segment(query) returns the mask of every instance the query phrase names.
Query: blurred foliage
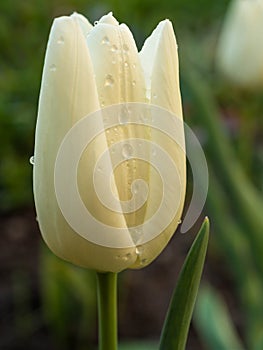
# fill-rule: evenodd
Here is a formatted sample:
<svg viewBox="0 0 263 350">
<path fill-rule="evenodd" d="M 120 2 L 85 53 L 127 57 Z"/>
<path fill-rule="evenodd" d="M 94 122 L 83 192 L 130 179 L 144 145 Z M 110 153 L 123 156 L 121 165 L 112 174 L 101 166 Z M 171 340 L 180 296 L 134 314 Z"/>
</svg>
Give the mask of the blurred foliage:
<svg viewBox="0 0 263 350">
<path fill-rule="evenodd" d="M 83 349 L 92 347 L 91 341 L 96 331 L 96 325 L 93 320 L 96 319 L 96 282 L 94 273 L 66 263 L 58 258 L 44 247 L 43 251 L 41 271 L 41 285 L 44 315 L 46 323 L 53 332 L 54 340 L 56 344 L 56 348 L 65 350 L 74 348 Z"/>
<path fill-rule="evenodd" d="M 222 78 L 216 70 L 214 58 L 218 34 L 229 0 L 214 1 L 204 0 L 169 0 L 161 2 L 156 0 L 106 0 L 98 2 L 94 0 L 35 0 L 15 1 L 1 0 L 0 5 L 0 41 L 1 45 L 0 66 L 0 144 L 0 211 L 7 211 L 32 203 L 31 177 L 32 167 L 29 163 L 29 158 L 33 154 L 34 132 L 42 67 L 49 30 L 54 17 L 77 11 L 84 14 L 93 22 L 106 13 L 112 10 L 119 21 L 126 22 L 132 30 L 139 47 L 161 19 L 170 18 L 174 24 L 179 46 L 185 119 L 197 134 L 206 152 L 210 175 L 210 188 L 208 196 L 207 209 L 214 233 L 210 247 L 210 257 L 216 257 L 228 266 L 235 285 L 236 298 L 242 313 L 243 326 L 242 339 L 245 349 L 263 349 L 262 329 L 263 325 L 263 263 L 262 259 L 263 247 L 263 207 L 262 200 L 263 178 L 263 91 L 241 90 Z M 94 283 L 90 274 L 61 262 L 46 251 L 42 259 L 41 274 L 46 321 L 62 345 L 77 335 L 81 339 L 85 339 L 84 331 L 94 314 Z M 216 332 L 220 319 L 227 319 L 228 324 L 232 322 L 222 297 L 209 288 L 199 296 L 208 295 L 209 299 L 199 299 L 196 322 L 202 322 L 198 328 L 203 340 L 211 350 L 218 349 L 216 343 L 227 344 L 229 333 Z M 230 338 L 231 342 L 240 342 L 232 324 Z M 219 307 L 221 311 L 208 328 L 211 317 Z M 70 325 L 71 318 L 76 319 L 80 320 L 78 325 Z M 137 348 L 125 344 L 124 349 Z M 79 340 L 80 348 L 83 340 Z"/>
</svg>

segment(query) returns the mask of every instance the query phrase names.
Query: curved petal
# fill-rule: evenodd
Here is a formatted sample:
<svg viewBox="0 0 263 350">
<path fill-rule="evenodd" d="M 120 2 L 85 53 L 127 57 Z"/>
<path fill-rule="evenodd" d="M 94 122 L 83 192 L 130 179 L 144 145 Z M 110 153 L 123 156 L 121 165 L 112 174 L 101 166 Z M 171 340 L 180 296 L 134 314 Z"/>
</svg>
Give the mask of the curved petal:
<svg viewBox="0 0 263 350">
<path fill-rule="evenodd" d="M 147 89 L 152 104 L 158 105 L 171 113 L 171 117 L 176 116 L 179 121 L 174 123 L 172 132 L 174 136 L 175 140 L 173 140 L 166 135 L 160 120 L 159 128 L 152 130 L 151 135 L 152 141 L 158 144 L 171 158 L 176 166 L 177 174 L 173 173 L 172 169 L 167 169 L 161 174 L 162 180 L 170 190 L 168 195 L 164 195 L 160 184 L 160 190 L 154 192 L 148 202 L 146 218 L 151 217 L 156 209 L 156 203 L 160 203 L 164 200 L 168 209 L 174 208 L 174 218 L 165 230 L 161 232 L 157 237 L 142 246 L 136 262 L 133 267 L 139 268 L 148 264 L 157 257 L 167 244 L 175 231 L 181 218 L 184 202 L 186 187 L 186 175 L 185 152 L 184 147 L 180 147 L 176 140 L 181 140 L 181 145 L 184 144 L 184 131 L 182 119 L 182 110 L 180 89 L 179 82 L 179 70 L 177 48 L 176 41 L 171 22 L 167 20 L 161 22 L 146 41 L 140 53 L 140 57 L 146 79 Z M 150 176 L 150 187 L 154 186 L 160 181 L 156 172 L 151 169 Z M 162 166 L 163 159 L 160 159 L 161 168 L 166 168 Z M 163 218 L 160 214 L 159 220 L 161 224 Z M 157 113 L 162 119 L 162 111 Z"/>
<path fill-rule="evenodd" d="M 102 17 L 98 23 L 90 32 L 87 38 L 87 43 L 93 64 L 101 107 L 128 102 L 146 103 L 145 87 L 145 83 L 136 45 L 133 37 L 128 27 L 124 24 L 119 25 L 111 13 Z M 132 195 L 131 187 L 133 182 L 136 178 L 140 178 L 148 182 L 149 172 L 149 167 L 147 163 L 137 160 L 127 159 L 122 162 L 115 171 L 115 181 L 119 198 L 122 201 L 127 201 L 131 199 Z M 132 147 L 130 143 L 129 139 L 134 138 L 149 138 L 149 130 L 142 126 L 128 124 L 126 120 L 121 120 L 122 116 L 121 113 L 119 118 L 121 125 L 109 129 L 106 135 L 109 147 L 121 141 L 126 141 L 125 147 Z M 125 214 L 126 223 L 129 228 L 143 223 L 145 214 L 145 205 L 135 212 Z M 128 113 L 123 105 L 123 116 Z"/>
<path fill-rule="evenodd" d="M 69 17 L 76 21 L 79 25 L 81 29 L 84 36 L 84 37 L 88 37 L 87 36 L 91 30 L 92 30 L 93 26 L 88 20 L 86 17 L 78 13 L 75 12 Z"/>
<path fill-rule="evenodd" d="M 182 109 L 180 89 L 179 78 L 179 66 L 176 40 L 171 22 L 169 20 L 165 20 L 160 22 L 149 38 L 147 38 L 139 55 L 146 79 L 147 89 L 150 93 L 151 103 L 155 104 L 168 110 L 173 113 L 178 117 L 182 118 Z"/>
<path fill-rule="evenodd" d="M 111 249 L 91 243 L 86 239 L 77 234 L 69 225 L 63 216 L 57 202 L 54 185 L 54 169 L 57 153 L 62 141 L 69 130 L 80 120 L 91 113 L 99 109 L 99 103 L 93 69 L 85 39 L 78 23 L 74 18 L 62 17 L 54 21 L 49 38 L 44 67 L 40 95 L 35 144 L 34 187 L 34 193 L 38 220 L 43 238 L 52 250 L 59 256 L 78 265 L 101 271 L 119 271 L 127 268 L 134 259 L 131 253 L 126 259 L 117 259 L 116 256 L 129 254 L 129 249 Z M 104 210 L 96 200 L 92 180 L 92 174 L 88 169 L 94 169 L 97 153 L 108 146 L 103 133 L 99 140 L 87 148 L 87 153 L 92 156 L 87 161 L 83 161 L 87 155 L 83 155 L 78 168 L 80 193 L 84 202 L 88 204 L 88 209 L 99 214 Z M 107 215 L 118 225 L 125 227 L 125 221 L 121 214 L 117 217 Z M 66 192 L 65 200 L 72 204 Z M 101 123 L 101 120 L 92 120 L 92 123 Z M 65 171 L 65 179 L 61 179 L 66 182 L 67 171 Z"/>
</svg>

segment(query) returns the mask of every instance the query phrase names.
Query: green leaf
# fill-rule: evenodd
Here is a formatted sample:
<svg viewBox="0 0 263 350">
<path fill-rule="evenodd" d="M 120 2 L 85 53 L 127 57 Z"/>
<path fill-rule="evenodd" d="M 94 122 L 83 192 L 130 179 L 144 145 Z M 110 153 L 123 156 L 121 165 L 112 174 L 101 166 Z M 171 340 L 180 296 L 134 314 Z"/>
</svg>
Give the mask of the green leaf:
<svg viewBox="0 0 263 350">
<path fill-rule="evenodd" d="M 209 234 L 209 221 L 207 217 L 203 223 L 201 228 L 188 254 L 180 274 L 177 285 L 172 298 L 168 311 L 164 325 L 161 338 L 159 350 L 184 350 L 186 342 L 190 323 L 196 298 L 203 268 L 205 258 L 207 249 Z"/>
<path fill-rule="evenodd" d="M 240 350 L 244 349 L 238 336 L 224 301 L 211 287 L 206 286 L 206 287 L 201 288 L 197 301 L 194 317 L 195 325 L 198 331 L 208 348 L 212 350 L 231 349 L 236 349 Z"/>
</svg>

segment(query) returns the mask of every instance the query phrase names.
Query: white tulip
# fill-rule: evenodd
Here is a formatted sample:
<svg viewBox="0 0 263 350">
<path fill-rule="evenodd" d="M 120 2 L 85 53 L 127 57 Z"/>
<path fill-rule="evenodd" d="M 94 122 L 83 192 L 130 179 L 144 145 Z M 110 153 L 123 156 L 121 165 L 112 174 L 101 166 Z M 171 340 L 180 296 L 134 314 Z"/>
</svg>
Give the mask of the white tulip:
<svg viewBox="0 0 263 350">
<path fill-rule="evenodd" d="M 217 54 L 217 63 L 219 68 L 226 76 L 228 78 L 238 85 L 246 87 L 252 87 L 263 86 L 263 47 L 262 43 L 263 23 L 263 0 L 234 0 L 231 4 L 223 25 L 222 31 L 219 40 Z"/>
<path fill-rule="evenodd" d="M 77 265 L 100 271 L 118 272 L 127 268 L 140 268 L 147 265 L 159 255 L 172 236 L 181 218 L 184 201 L 186 182 L 185 152 L 165 135 L 145 125 L 121 124 L 107 130 L 100 111 L 108 106 L 131 102 L 147 105 L 154 104 L 172 113 L 182 120 L 182 112 L 179 80 L 177 46 L 171 22 L 167 20 L 160 22 L 139 53 L 132 34 L 125 24 L 119 24 L 111 13 L 102 17 L 93 27 L 84 16 L 75 13 L 68 17 L 61 17 L 54 20 L 49 37 L 44 65 L 40 95 L 35 141 L 34 166 L 34 194 L 38 221 L 42 235 L 47 244 L 56 255 Z M 102 203 L 94 187 L 94 171 L 99 156 L 112 145 L 130 139 L 144 139 L 147 143 L 155 142 L 165 149 L 177 166 L 180 186 L 176 191 L 180 194 L 180 201 L 177 208 L 174 203 L 175 199 L 171 195 L 164 204 L 174 209 L 174 215 L 170 223 L 156 236 L 145 241 L 138 239 L 133 241 L 131 233 L 133 228 L 144 224 L 156 211 L 162 199 L 162 191 L 152 189 L 163 188 L 160 177 L 151 165 L 150 148 L 145 148 L 144 153 L 150 162 L 145 162 L 139 159 L 127 159 L 114 170 L 110 156 L 106 159 L 104 173 L 115 171 L 111 181 L 111 190 L 117 198 L 115 212 Z M 91 227 L 86 227 L 87 235 L 79 234 L 65 217 L 59 204 L 54 181 L 54 174 L 59 150 L 63 141 L 73 127 L 95 111 L 94 119 L 89 125 L 89 131 L 95 125 L 103 128 L 103 132 L 92 140 L 81 156 L 77 171 L 77 178 L 79 194 L 88 211 L 96 220 L 114 229 L 123 228 L 123 234 L 119 239 L 117 246 L 98 244 L 93 240 L 88 239 L 90 233 L 97 239 L 103 232 L 94 232 Z M 144 204 L 134 212 L 127 213 L 124 209 L 125 202 L 131 198 L 132 186 L 135 179 L 143 179 L 148 186 L 148 197 Z M 71 184 L 67 182 L 71 168 L 63 169 L 65 175 L 61 180 L 61 186 L 69 184 L 65 196 L 66 207 L 77 217 L 79 213 L 71 196 Z M 176 184 L 172 171 L 167 169 L 164 179 L 169 184 Z M 98 188 L 103 190 L 104 182 L 96 177 L 95 179 L 99 184 Z M 73 142 L 68 155 L 74 154 L 76 146 Z M 183 135 L 183 126 L 177 131 Z M 161 228 L 162 215 L 158 219 Z"/>
</svg>

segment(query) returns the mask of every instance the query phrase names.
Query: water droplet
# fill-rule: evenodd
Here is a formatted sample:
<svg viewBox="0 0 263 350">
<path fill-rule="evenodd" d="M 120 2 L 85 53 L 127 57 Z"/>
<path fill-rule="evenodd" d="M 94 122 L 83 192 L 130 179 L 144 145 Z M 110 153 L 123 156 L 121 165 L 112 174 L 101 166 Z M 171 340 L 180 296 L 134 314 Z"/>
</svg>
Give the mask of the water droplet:
<svg viewBox="0 0 263 350">
<path fill-rule="evenodd" d="M 105 102 L 103 101 L 101 101 L 101 107 L 104 107 L 105 106 Z"/>
<path fill-rule="evenodd" d="M 138 256 L 139 256 L 143 253 L 144 249 L 142 246 L 137 246 L 135 251 Z"/>
<path fill-rule="evenodd" d="M 37 222 L 39 221 L 37 215 L 35 219 Z"/>
<path fill-rule="evenodd" d="M 114 80 L 112 76 L 113 75 L 108 74 L 105 79 L 105 81 L 104 86 L 107 87 L 112 87 L 114 84 Z"/>
<path fill-rule="evenodd" d="M 120 260 L 127 261 L 132 257 L 132 254 L 130 253 L 128 253 L 124 255 L 118 255 L 117 254 L 116 259 Z"/>
<path fill-rule="evenodd" d="M 127 52 L 129 51 L 129 47 L 125 44 L 123 45 L 123 49 L 126 53 Z"/>
<path fill-rule="evenodd" d="M 178 225 L 182 223 L 182 222 L 181 218 L 177 223 Z"/>
<path fill-rule="evenodd" d="M 146 264 L 148 260 L 146 258 L 143 258 L 142 260 L 141 258 L 140 265 L 145 265 Z"/>
<path fill-rule="evenodd" d="M 112 45 L 110 51 L 112 52 L 116 52 L 118 49 L 116 45 Z"/>
<path fill-rule="evenodd" d="M 32 166 L 33 165 L 35 164 L 34 157 L 35 156 L 31 156 L 29 160 L 29 162 Z"/>
<path fill-rule="evenodd" d="M 133 87 L 134 86 L 136 85 L 136 81 L 134 79 L 132 82 Z"/>
<path fill-rule="evenodd" d="M 95 27 L 99 22 L 100 21 L 95 21 L 94 24 Z"/>
<path fill-rule="evenodd" d="M 61 45 L 64 44 L 64 37 L 62 36 L 60 36 L 57 41 L 57 43 Z"/>
<path fill-rule="evenodd" d="M 133 66 L 131 67 L 136 68 L 136 64 L 135 63 L 131 65 Z"/>
<path fill-rule="evenodd" d="M 107 36 L 103 37 L 103 38 L 101 42 L 103 45 L 109 45 L 110 43 L 110 41 L 108 37 Z"/>
<path fill-rule="evenodd" d="M 124 158 L 130 158 L 132 156 L 133 152 L 133 147 L 129 144 L 125 144 L 122 149 L 122 154 Z"/>
<path fill-rule="evenodd" d="M 56 65 L 54 64 L 53 63 L 50 67 L 50 71 L 55 72 L 57 69 Z"/>
<path fill-rule="evenodd" d="M 128 68 L 129 66 L 128 62 L 126 60 L 124 63 L 125 68 Z"/>
</svg>

